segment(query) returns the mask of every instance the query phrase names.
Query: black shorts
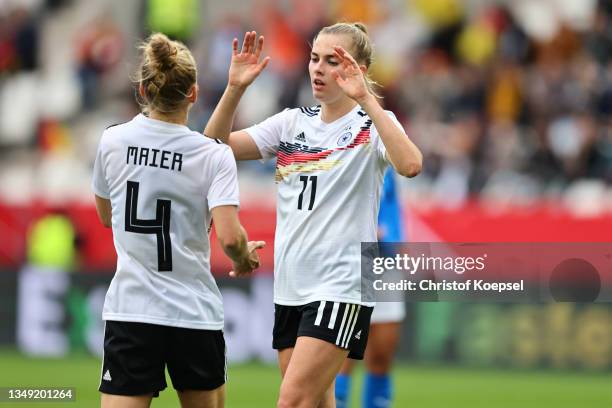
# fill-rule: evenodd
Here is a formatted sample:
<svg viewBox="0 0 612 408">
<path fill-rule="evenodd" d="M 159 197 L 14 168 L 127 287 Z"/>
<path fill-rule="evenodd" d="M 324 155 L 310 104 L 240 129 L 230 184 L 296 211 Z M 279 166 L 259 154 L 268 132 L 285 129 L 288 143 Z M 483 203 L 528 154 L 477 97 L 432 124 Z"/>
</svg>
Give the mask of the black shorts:
<svg viewBox="0 0 612 408">
<path fill-rule="evenodd" d="M 304 336 L 320 339 L 336 345 L 341 348 L 349 350 L 348 358 L 359 360 L 363 359 L 369 331 L 370 320 L 373 308 L 354 304 L 326 301 L 317 301 L 305 305 L 297 306 L 288 306 L 275 304 L 275 320 L 273 332 L 273 348 L 279 350 L 294 347 L 296 343 L 297 337 Z"/>
<path fill-rule="evenodd" d="M 134 322 L 106 321 L 105 329 L 103 361 L 99 391 L 109 394 L 122 395 L 143 395 L 152 394 L 156 397 L 166 386 L 165 370 L 166 364 L 174 389 L 179 390 L 213 390 L 224 384 L 226 380 L 225 342 L 222 331 L 190 329 Z"/>
</svg>

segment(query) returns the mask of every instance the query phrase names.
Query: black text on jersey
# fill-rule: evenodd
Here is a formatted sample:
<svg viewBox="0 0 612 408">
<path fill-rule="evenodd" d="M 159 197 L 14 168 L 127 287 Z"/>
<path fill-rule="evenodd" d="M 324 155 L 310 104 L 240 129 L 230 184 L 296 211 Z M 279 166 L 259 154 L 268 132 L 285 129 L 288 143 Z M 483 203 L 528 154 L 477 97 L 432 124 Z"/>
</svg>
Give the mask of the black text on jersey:
<svg viewBox="0 0 612 408">
<path fill-rule="evenodd" d="M 179 171 L 180 172 L 182 168 L 182 154 L 158 149 L 135 146 L 128 146 L 127 153 L 126 164 L 139 165 Z"/>
</svg>

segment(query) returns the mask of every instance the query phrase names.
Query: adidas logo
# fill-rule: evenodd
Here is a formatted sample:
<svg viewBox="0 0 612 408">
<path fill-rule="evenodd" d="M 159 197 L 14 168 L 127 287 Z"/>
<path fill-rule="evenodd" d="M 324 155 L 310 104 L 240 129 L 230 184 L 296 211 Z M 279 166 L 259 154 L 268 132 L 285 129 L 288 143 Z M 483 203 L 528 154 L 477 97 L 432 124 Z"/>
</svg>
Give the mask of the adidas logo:
<svg viewBox="0 0 612 408">
<path fill-rule="evenodd" d="M 110 374 L 110 371 L 107 369 L 103 377 L 102 378 L 103 380 L 108 381 L 112 381 L 112 378 Z"/>
<path fill-rule="evenodd" d="M 356 333 L 355 338 L 355 339 L 360 340 L 361 334 L 362 331 L 360 330 Z"/>
<path fill-rule="evenodd" d="M 302 142 L 306 142 L 306 140 L 304 132 L 299 133 L 295 138 L 298 141 Z"/>
</svg>

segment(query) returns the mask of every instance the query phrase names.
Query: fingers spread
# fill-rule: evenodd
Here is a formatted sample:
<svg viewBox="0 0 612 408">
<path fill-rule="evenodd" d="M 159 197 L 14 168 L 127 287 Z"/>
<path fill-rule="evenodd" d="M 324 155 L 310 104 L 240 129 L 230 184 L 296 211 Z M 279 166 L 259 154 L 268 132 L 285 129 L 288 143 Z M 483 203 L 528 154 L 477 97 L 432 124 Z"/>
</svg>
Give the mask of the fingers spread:
<svg viewBox="0 0 612 408">
<path fill-rule="evenodd" d="M 343 48 L 339 46 L 334 46 L 334 53 L 337 58 L 341 61 L 343 61 L 347 58 L 347 54 Z"/>
<path fill-rule="evenodd" d="M 241 53 L 244 53 L 248 47 L 248 44 L 250 40 L 250 32 L 246 32 L 248 33 L 245 33 L 241 50 Z"/>
<path fill-rule="evenodd" d="M 255 54 L 258 60 L 260 56 L 263 48 L 264 42 L 264 37 L 262 36 L 260 36 L 258 40 L 258 41 L 255 53 Z"/>
<path fill-rule="evenodd" d="M 347 70 L 351 68 L 352 66 L 350 61 L 346 56 L 346 54 L 341 54 L 338 50 L 334 50 L 335 57 L 339 60 L 341 65 L 340 65 L 343 70 Z"/>
<path fill-rule="evenodd" d="M 331 74 L 333 79 L 335 80 L 337 84 L 342 85 L 346 83 L 346 78 L 338 71 L 333 71 Z"/>
<path fill-rule="evenodd" d="M 245 46 L 242 51 L 243 54 L 250 53 L 251 42 L 251 38 L 252 36 L 251 32 L 249 32 L 245 35 L 246 37 L 246 39 Z"/>
<path fill-rule="evenodd" d="M 256 49 L 256 47 L 257 35 L 255 31 L 251 31 L 250 34 L 250 38 L 248 51 L 247 52 L 252 54 L 255 53 Z"/>
<path fill-rule="evenodd" d="M 346 78 L 346 72 L 345 72 L 342 70 L 335 70 L 331 72 L 332 77 L 336 79 L 345 80 Z"/>
<path fill-rule="evenodd" d="M 356 68 L 358 68 L 358 64 L 357 63 L 350 53 L 346 52 L 341 46 L 334 46 L 334 50 L 335 52 L 340 58 L 343 62 L 343 63 L 348 62 L 348 65 L 350 65 Z"/>
<path fill-rule="evenodd" d="M 245 41 L 245 45 L 242 51 L 242 53 L 250 53 L 250 49 L 251 37 L 252 37 L 251 32 L 249 32 L 245 34 L 246 39 Z"/>
<path fill-rule="evenodd" d="M 257 45 L 258 41 L 256 32 L 252 30 L 251 34 L 252 34 L 250 50 L 250 53 L 255 54 L 256 52 Z"/>
<path fill-rule="evenodd" d="M 267 58 L 266 56 L 258 66 L 257 71 L 259 73 L 263 71 L 268 64 L 270 60 L 270 59 L 269 55 Z"/>
</svg>

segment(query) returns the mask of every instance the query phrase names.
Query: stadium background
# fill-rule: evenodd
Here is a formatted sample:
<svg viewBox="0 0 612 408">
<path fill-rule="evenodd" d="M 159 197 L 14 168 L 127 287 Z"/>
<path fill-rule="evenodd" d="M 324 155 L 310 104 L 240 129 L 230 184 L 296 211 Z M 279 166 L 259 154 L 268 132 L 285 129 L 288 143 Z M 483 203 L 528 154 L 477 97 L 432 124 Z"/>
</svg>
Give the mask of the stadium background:
<svg viewBox="0 0 612 408">
<path fill-rule="evenodd" d="M 148 0 L 144 1 L 6 0 L 0 2 L 0 378 L 0 386 L 77 386 L 77 406 L 95 405 L 101 337 L 100 307 L 115 263 L 111 234 L 97 222 L 89 183 L 98 140 L 105 126 L 130 119 L 138 110 L 129 77 L 135 68 L 136 44 L 151 30 L 163 31 L 188 43 L 198 61 L 201 98 L 190 115 L 190 127 L 201 130 L 225 85 L 231 39 L 252 28 L 266 36 L 266 51 L 273 61 L 244 97 L 235 124 L 244 127 L 286 107 L 313 105 L 306 73 L 308 44 L 319 27 L 338 20 L 366 21 L 376 47 L 374 77 L 383 85 L 384 105 L 395 112 L 424 154 L 424 170 L 416 179 L 399 181 L 409 238 L 414 241 L 491 242 L 612 242 L 612 116 L 612 3 L 604 0 L 430 0 L 240 1 Z M 611 405 L 612 318 L 608 304 L 495 304 L 409 303 L 396 380 L 398 406 L 590 407 Z M 225 278 L 229 266 L 215 249 L 212 263 L 225 297 L 230 368 L 228 407 L 272 406 L 279 381 L 270 344 L 272 318 L 271 283 L 274 204 L 273 164 L 240 163 L 241 218 L 252 238 L 268 240 L 263 267 L 254 279 L 235 281 Z M 168 391 L 156 405 L 173 404 Z M 41 272 L 49 266 L 66 272 Z"/>
</svg>

